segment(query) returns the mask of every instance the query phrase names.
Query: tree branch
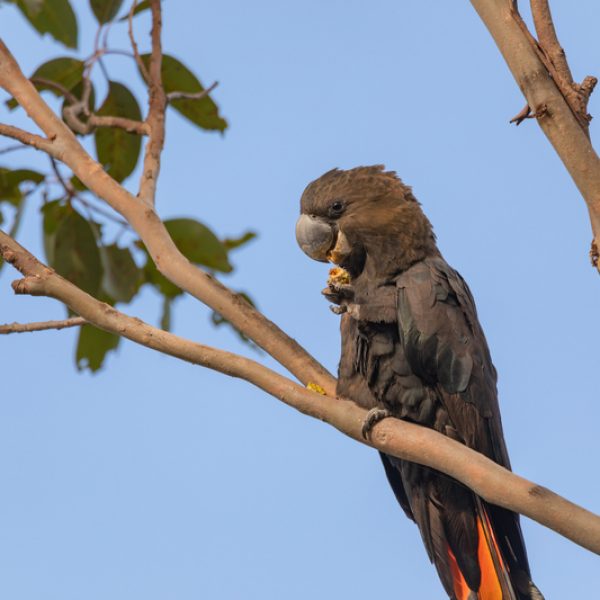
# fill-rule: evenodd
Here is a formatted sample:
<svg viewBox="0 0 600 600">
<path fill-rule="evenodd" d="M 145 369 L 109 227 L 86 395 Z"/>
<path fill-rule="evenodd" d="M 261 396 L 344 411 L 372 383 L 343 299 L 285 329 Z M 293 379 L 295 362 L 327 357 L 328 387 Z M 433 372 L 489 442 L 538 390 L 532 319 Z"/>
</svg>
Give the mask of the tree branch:
<svg viewBox="0 0 600 600">
<path fill-rule="evenodd" d="M 45 138 L 10 125 L 0 123 L 0 134 L 19 141 L 26 146 L 30 146 L 54 156 L 53 142 Z"/>
<path fill-rule="evenodd" d="M 575 83 L 563 49 L 558 40 L 552 17 L 548 0 L 531 0 L 531 9 L 540 49 L 543 54 L 544 62 L 557 85 L 585 132 L 589 137 L 589 123 L 592 117 L 587 112 L 587 104 L 591 93 L 597 82 L 595 77 L 588 76 L 581 85 Z"/>
<path fill-rule="evenodd" d="M 540 45 L 552 63 L 562 79 L 569 84 L 573 84 L 573 77 L 567 61 L 565 52 L 559 42 L 554 25 L 548 0 L 531 0 L 531 10 L 538 39 Z"/>
<path fill-rule="evenodd" d="M 586 202 L 590 217 L 595 247 L 600 247 L 600 160 L 593 148 L 588 136 L 587 127 L 583 127 L 552 75 L 536 42 L 527 29 L 514 6 L 514 1 L 504 0 L 471 0 L 472 4 L 491 34 L 529 105 L 536 114 L 539 125 L 561 159 Z M 585 85 L 589 88 L 593 86 L 591 80 Z"/>
<path fill-rule="evenodd" d="M 23 73 L 5 45 L 0 40 L 0 85 L 14 97 L 52 142 L 48 142 L 48 152 L 69 166 L 73 172 L 93 193 L 102 198 L 128 221 L 142 240 L 160 272 L 176 285 L 216 311 L 277 360 L 304 384 L 317 383 L 330 395 L 335 395 L 335 378 L 294 340 L 288 336 L 276 325 L 210 275 L 190 263 L 176 247 L 159 217 L 152 208 L 142 203 L 106 173 L 102 166 L 88 154 L 68 127 L 50 108 Z"/>
<path fill-rule="evenodd" d="M 150 83 L 150 76 L 146 67 L 140 55 L 133 31 L 133 17 L 137 4 L 137 0 L 133 0 L 128 16 L 128 34 L 132 48 L 133 54 L 138 67 L 142 76 L 146 83 Z"/>
<path fill-rule="evenodd" d="M 152 15 L 152 29 L 151 33 L 152 45 L 149 74 L 149 109 L 146 121 L 150 129 L 149 138 L 146 146 L 138 196 L 143 203 L 154 207 L 157 181 L 160 171 L 160 160 L 165 138 L 165 113 L 167 105 L 167 98 L 163 87 L 161 74 L 162 60 L 161 34 L 162 26 L 161 0 L 150 0 Z"/>
<path fill-rule="evenodd" d="M 457 479 L 487 501 L 527 516 L 552 529 L 593 552 L 600 554 L 600 517 L 572 503 L 547 489 L 518 476 L 471 449 L 433 430 L 396 419 L 387 419 L 374 426 L 369 443 L 362 438 L 362 426 L 367 412 L 352 402 L 312 392 L 251 359 L 196 343 L 151 326 L 138 319 L 130 317 L 95 299 L 49 269 L 14 240 L 0 230 L 0 254 L 26 277 L 13 283 L 15 293 L 50 296 L 66 304 L 89 323 L 157 351 L 248 381 L 302 413 L 324 421 L 350 437 L 388 454 L 437 469 Z"/>
<path fill-rule="evenodd" d="M 86 320 L 81 317 L 73 317 L 68 319 L 58 320 L 52 320 L 40 322 L 20 323 L 15 322 L 8 324 L 0 325 L 0 334 L 5 334 L 44 331 L 47 330 L 59 330 L 73 327 L 80 326 L 86 323 Z"/>
<path fill-rule="evenodd" d="M 175 91 L 168 93 L 166 97 L 168 102 L 179 99 L 191 99 L 198 100 L 203 98 L 209 95 L 218 85 L 218 81 L 216 81 L 204 90 L 200 92 L 187 92 Z"/>
</svg>

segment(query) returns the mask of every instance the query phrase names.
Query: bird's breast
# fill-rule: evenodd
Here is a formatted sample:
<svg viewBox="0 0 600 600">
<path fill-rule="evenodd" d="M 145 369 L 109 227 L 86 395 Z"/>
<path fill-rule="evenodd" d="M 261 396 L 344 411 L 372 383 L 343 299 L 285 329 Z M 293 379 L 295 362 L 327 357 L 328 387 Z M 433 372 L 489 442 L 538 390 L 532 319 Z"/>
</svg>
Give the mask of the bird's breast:
<svg viewBox="0 0 600 600">
<path fill-rule="evenodd" d="M 342 349 L 338 375 L 338 394 L 351 399 L 364 408 L 385 407 L 398 417 L 433 426 L 436 404 L 434 392 L 426 386 L 410 367 L 399 332 L 395 299 L 395 288 L 389 287 L 384 294 L 373 294 L 368 297 L 357 295 L 357 302 L 354 309 L 343 315 L 341 326 Z"/>
</svg>

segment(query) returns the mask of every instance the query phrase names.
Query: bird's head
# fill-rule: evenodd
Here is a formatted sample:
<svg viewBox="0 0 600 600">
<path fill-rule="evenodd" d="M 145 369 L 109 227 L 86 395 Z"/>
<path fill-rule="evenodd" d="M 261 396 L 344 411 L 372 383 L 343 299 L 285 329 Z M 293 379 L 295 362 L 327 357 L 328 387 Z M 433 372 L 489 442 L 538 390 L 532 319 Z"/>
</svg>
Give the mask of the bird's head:
<svg viewBox="0 0 600 600">
<path fill-rule="evenodd" d="M 359 167 L 345 171 L 336 169 L 329 171 L 308 185 L 301 198 L 301 215 L 296 224 L 296 236 L 298 244 L 307 255 L 315 260 L 326 262 L 330 261 L 346 269 L 353 278 L 358 277 L 368 263 L 375 273 L 384 277 L 395 275 L 421 259 L 438 253 L 431 225 L 409 187 L 403 184 L 394 172 L 386 172 L 382 165 L 366 167 Z"/>
</svg>

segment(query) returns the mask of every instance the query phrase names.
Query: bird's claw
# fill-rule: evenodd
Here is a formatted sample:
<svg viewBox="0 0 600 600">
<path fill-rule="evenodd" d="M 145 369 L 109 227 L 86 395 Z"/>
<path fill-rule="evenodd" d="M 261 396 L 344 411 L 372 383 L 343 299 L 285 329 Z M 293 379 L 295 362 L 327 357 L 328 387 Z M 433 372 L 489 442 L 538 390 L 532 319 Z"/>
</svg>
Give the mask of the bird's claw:
<svg viewBox="0 0 600 600">
<path fill-rule="evenodd" d="M 389 410 L 380 408 L 372 408 L 367 414 L 363 423 L 362 430 L 362 436 L 365 440 L 369 441 L 370 439 L 371 431 L 375 425 L 379 423 L 382 420 L 393 416 Z"/>
<path fill-rule="evenodd" d="M 341 284 L 329 283 L 327 287 L 322 290 L 322 293 L 329 302 L 340 305 L 348 302 L 354 300 L 354 290 L 352 286 L 347 284 Z"/>
<path fill-rule="evenodd" d="M 348 311 L 348 306 L 344 304 L 342 305 L 330 305 L 330 309 L 334 314 L 339 315 L 340 315 Z"/>
</svg>

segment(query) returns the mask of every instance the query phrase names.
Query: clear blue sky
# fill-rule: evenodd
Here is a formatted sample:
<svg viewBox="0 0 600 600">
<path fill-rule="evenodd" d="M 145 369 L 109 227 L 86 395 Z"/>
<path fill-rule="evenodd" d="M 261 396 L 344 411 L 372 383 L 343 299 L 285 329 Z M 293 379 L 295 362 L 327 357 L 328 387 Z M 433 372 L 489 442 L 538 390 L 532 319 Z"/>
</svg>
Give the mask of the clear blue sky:
<svg viewBox="0 0 600 600">
<path fill-rule="evenodd" d="M 225 236 L 253 227 L 261 238 L 232 257 L 238 270 L 226 281 L 253 294 L 261 309 L 334 371 L 339 350 L 338 321 L 319 294 L 328 268 L 308 260 L 295 246 L 294 227 L 300 194 L 308 182 L 330 168 L 383 163 L 413 186 L 436 230 L 443 253 L 471 284 L 497 369 L 506 435 L 515 471 L 600 513 L 598 365 L 600 279 L 587 264 L 590 234 L 585 207 L 568 175 L 533 121 L 514 129 L 507 122 L 525 103 L 499 54 L 469 3 L 332 0 L 187 3 L 164 2 L 164 48 L 194 69 L 205 83 L 220 80 L 215 96 L 231 126 L 224 137 L 202 133 L 170 113 L 158 204 L 162 216 L 194 215 Z M 124 342 L 99 375 L 77 374 L 73 362 L 75 331 L 0 337 L 2 387 L 0 397 L 0 597 L 15 600 L 97 600 L 286 599 L 443 598 L 443 592 L 414 527 L 396 504 L 375 452 L 296 412 L 247 385 Z M 593 596 L 600 587 L 600 559 L 525 518 L 524 528 L 535 580 L 549 600 Z M 555 3 L 556 25 L 577 78 L 600 73 L 599 8 L 593 0 Z M 0 33 L 27 72 L 65 49 L 33 32 L 12 6 L 0 9 Z M 205 308 L 188 298 L 175 306 L 174 331 L 195 340 L 246 353 L 232 334 L 210 327 Z M 61 306 L 50 300 L 13 296 L 9 284 L 15 273 L 5 267 L 0 280 L 0 322 L 61 318 Z M 41 256 L 40 220 L 32 203 L 19 239 Z M 156 324 L 160 299 L 148 289 L 128 311 Z M 141 88 L 125 58 L 107 58 L 111 76 Z M 78 1 L 82 48 L 89 49 L 94 26 L 86 2 Z M 2 164 L 47 166 L 44 156 L 25 151 L 2 156 Z M 148 17 L 139 17 L 136 30 L 143 49 L 147 46 Z M 26 119 L 0 107 L 0 121 L 26 126 Z M 114 46 L 127 48 L 122 26 L 114 27 Z M 600 113 L 598 98 L 592 97 L 591 113 Z"/>
</svg>

